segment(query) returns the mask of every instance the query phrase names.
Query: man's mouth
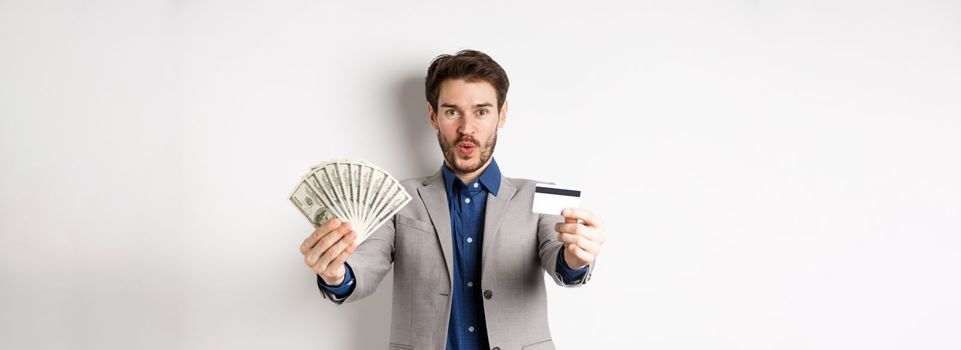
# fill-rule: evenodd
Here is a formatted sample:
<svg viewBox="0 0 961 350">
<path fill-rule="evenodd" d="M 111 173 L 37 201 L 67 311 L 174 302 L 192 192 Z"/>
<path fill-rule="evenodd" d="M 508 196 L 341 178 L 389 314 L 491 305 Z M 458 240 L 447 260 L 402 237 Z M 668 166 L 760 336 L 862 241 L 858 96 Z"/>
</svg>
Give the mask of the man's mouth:
<svg viewBox="0 0 961 350">
<path fill-rule="evenodd" d="M 473 143 L 467 142 L 462 142 L 457 145 L 457 149 L 460 155 L 467 157 L 472 155 L 476 148 L 476 147 Z"/>
</svg>

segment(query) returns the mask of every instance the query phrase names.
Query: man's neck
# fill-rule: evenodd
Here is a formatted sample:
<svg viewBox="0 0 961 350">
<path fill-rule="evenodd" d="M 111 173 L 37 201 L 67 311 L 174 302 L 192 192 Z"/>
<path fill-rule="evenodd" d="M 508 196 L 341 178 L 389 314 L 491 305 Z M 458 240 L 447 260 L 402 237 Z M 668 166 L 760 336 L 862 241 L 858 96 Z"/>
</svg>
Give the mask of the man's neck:
<svg viewBox="0 0 961 350">
<path fill-rule="evenodd" d="M 494 157 L 490 157 L 485 164 L 475 171 L 470 173 L 461 173 L 456 170 L 448 163 L 447 164 L 448 167 L 456 176 L 458 178 L 465 184 L 470 184 L 475 180 L 488 168 L 492 161 Z"/>
</svg>

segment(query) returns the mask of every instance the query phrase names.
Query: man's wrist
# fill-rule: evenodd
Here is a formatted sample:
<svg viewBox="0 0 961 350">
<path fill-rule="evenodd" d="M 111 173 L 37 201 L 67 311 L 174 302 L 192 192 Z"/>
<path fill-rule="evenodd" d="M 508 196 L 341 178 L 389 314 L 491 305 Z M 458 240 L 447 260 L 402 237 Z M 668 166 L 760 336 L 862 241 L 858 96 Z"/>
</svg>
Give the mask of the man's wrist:
<svg viewBox="0 0 961 350">
<path fill-rule="evenodd" d="M 331 299 L 338 303 L 346 299 L 353 291 L 356 285 L 355 282 L 355 278 L 349 265 L 345 263 L 345 272 L 340 281 L 332 281 L 335 282 L 340 282 L 335 285 L 328 284 L 324 278 L 318 274 L 316 278 L 318 286 L 323 290 L 329 293 L 332 297 Z"/>
<path fill-rule="evenodd" d="M 323 282 L 328 286 L 332 288 L 337 288 L 342 286 L 344 282 L 345 278 L 345 275 L 341 275 L 337 280 L 332 283 L 326 279 L 323 275 L 319 275 Z"/>
<path fill-rule="evenodd" d="M 581 265 L 577 267 L 573 267 L 569 262 L 569 261 L 573 260 L 577 261 L 578 259 L 576 257 L 568 256 L 569 252 L 565 249 L 564 252 L 562 260 L 561 258 L 563 265 L 569 269 L 570 269 L 575 271 L 583 269 L 589 265 L 589 263 L 586 263 Z"/>
</svg>

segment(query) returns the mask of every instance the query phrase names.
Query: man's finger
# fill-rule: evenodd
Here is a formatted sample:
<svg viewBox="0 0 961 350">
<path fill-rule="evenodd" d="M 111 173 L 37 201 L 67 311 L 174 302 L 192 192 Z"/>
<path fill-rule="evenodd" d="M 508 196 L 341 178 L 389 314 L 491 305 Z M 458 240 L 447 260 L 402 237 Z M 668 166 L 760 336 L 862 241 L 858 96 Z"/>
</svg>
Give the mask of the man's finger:
<svg viewBox="0 0 961 350">
<path fill-rule="evenodd" d="M 325 271 L 329 267 L 331 262 L 337 258 L 347 247 L 353 243 L 357 236 L 356 231 L 351 231 L 346 235 L 344 236 L 324 252 L 317 261 L 317 269 L 320 271 Z"/>
<path fill-rule="evenodd" d="M 580 239 L 574 244 L 579 248 L 593 255 L 597 255 L 599 253 L 601 246 L 599 242 L 596 242 L 589 239 Z"/>
<path fill-rule="evenodd" d="M 566 245 L 575 244 L 580 240 L 580 237 L 574 234 L 566 233 L 560 233 L 558 236 L 558 240 L 562 242 Z"/>
<path fill-rule="evenodd" d="M 325 231 L 323 227 L 318 227 L 301 243 L 300 250 L 303 255 L 306 255 L 309 251 L 323 235 L 324 235 L 329 231 Z"/>
<path fill-rule="evenodd" d="M 584 237 L 590 240 L 597 241 L 601 240 L 600 234 L 594 229 L 581 224 L 561 223 L 557 223 L 555 226 L 555 230 L 560 233 L 568 233 Z"/>
<path fill-rule="evenodd" d="M 579 259 L 589 264 L 593 263 L 595 256 L 585 251 L 576 245 L 567 245 L 567 249 Z"/>
<path fill-rule="evenodd" d="M 324 252 L 345 235 L 351 231 L 351 226 L 349 222 L 341 225 L 332 232 L 321 238 L 317 243 L 310 251 L 307 257 L 309 260 L 310 265 L 313 265 Z"/>
<path fill-rule="evenodd" d="M 352 243 L 348 247 L 343 250 L 332 262 L 328 264 L 327 269 L 323 271 L 325 273 L 329 275 L 333 275 L 336 271 L 335 269 L 344 264 L 351 255 L 356 248 L 356 244 Z"/>
<path fill-rule="evenodd" d="M 328 221 L 319 227 L 310 235 L 304 240 L 300 248 L 301 253 L 305 254 L 324 236 L 334 229 L 341 225 L 341 221 L 335 218 Z"/>
<path fill-rule="evenodd" d="M 308 254 L 307 258 L 310 265 L 315 265 L 319 258 L 338 241 L 351 232 L 351 228 L 349 223 L 341 225 L 341 226 L 322 238 L 311 250 Z"/>
<path fill-rule="evenodd" d="M 569 222 L 569 220 L 582 220 L 589 226 L 601 226 L 604 224 L 594 214 L 594 213 L 586 209 L 578 208 L 566 208 L 562 211 L 561 215 L 565 217 L 565 222 Z"/>
</svg>

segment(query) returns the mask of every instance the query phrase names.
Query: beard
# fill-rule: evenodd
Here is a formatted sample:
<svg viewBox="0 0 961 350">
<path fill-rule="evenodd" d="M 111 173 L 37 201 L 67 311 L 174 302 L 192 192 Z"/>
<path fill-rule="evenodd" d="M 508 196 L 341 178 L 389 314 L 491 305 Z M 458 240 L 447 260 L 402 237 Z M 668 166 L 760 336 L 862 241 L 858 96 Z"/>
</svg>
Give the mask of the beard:
<svg viewBox="0 0 961 350">
<path fill-rule="evenodd" d="M 449 167 L 457 173 L 466 174 L 472 173 L 478 170 L 488 162 L 495 148 L 497 139 L 497 132 L 495 128 L 494 133 L 490 135 L 484 144 L 480 144 L 472 136 L 460 135 L 454 142 L 450 142 L 440 131 L 437 131 L 438 141 L 441 147 L 445 160 Z M 473 144 L 477 150 L 478 159 L 472 162 L 470 158 L 460 159 L 455 151 L 456 145 L 462 142 L 469 142 Z"/>
</svg>

